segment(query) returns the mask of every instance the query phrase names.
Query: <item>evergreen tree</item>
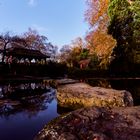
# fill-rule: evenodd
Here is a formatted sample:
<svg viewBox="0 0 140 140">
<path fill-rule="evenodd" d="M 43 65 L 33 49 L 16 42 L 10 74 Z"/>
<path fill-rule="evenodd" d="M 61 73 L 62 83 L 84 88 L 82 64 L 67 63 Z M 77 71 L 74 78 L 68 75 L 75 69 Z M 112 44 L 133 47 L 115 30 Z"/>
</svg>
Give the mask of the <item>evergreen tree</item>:
<svg viewBox="0 0 140 140">
<path fill-rule="evenodd" d="M 140 44 L 140 0 L 134 0 L 132 1 L 128 0 L 111 0 L 109 5 L 108 12 L 110 19 L 110 24 L 108 28 L 108 32 L 117 40 L 117 44 L 113 51 L 113 55 L 115 56 L 114 63 L 115 64 L 117 65 L 118 64 L 122 67 L 126 69 L 130 68 L 130 64 L 133 65 L 131 64 L 135 63 L 135 58 L 134 60 L 136 50 Z"/>
</svg>

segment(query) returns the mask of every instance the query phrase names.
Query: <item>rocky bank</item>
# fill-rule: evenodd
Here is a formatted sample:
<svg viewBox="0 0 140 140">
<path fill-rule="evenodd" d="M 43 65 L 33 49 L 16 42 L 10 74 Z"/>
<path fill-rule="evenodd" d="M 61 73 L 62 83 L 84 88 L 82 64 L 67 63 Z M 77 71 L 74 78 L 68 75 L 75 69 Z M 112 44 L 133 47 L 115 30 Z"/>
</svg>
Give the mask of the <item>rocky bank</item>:
<svg viewBox="0 0 140 140">
<path fill-rule="evenodd" d="M 93 107 L 83 108 L 72 112 L 66 115 L 60 117 L 48 125 L 36 136 L 35 140 L 140 140 L 140 106 L 136 106 L 138 107 L 124 107 L 107 108 Z"/>
<path fill-rule="evenodd" d="M 59 106 L 76 110 L 61 116 L 57 118 L 44 127 L 38 134 L 35 138 L 35 140 L 140 140 L 140 106 L 133 107 L 133 100 L 132 95 L 128 91 L 122 90 L 117 90 L 98 87 L 91 87 L 90 85 L 83 83 L 70 83 L 66 84 L 62 84 L 58 86 L 57 93 L 57 98 Z"/>
<path fill-rule="evenodd" d="M 68 84 L 59 86 L 57 90 L 57 95 L 58 105 L 62 107 L 65 107 L 73 109 L 78 109 L 84 107 L 97 106 L 102 107 L 107 106 L 105 107 L 109 107 L 120 106 L 118 107 L 125 106 L 133 106 L 133 99 L 130 92 L 123 90 L 118 90 L 110 89 L 99 87 L 93 87 L 87 84 L 83 83 L 76 83 L 74 84 Z"/>
</svg>

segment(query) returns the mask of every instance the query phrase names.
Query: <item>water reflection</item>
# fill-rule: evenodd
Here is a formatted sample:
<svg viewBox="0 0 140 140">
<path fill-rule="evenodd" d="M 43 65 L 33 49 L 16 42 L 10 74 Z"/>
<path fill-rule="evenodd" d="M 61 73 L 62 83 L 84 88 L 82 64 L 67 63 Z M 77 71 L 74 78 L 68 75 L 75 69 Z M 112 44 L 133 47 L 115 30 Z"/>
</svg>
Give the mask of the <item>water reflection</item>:
<svg viewBox="0 0 140 140">
<path fill-rule="evenodd" d="M 43 126 L 61 114 L 71 110 L 64 110 L 64 108 L 60 108 L 57 104 L 56 97 L 56 90 L 52 88 L 46 83 L 42 82 L 38 83 L 23 83 L 19 84 L 15 83 L 0 85 L 0 140 L 9 140 L 9 138 L 12 140 L 32 140 L 35 136 L 42 128 Z M 119 89 L 123 90 L 127 90 L 131 92 L 133 96 L 135 105 L 140 105 L 140 80 L 125 80 L 119 79 L 121 80 L 99 79 L 86 79 L 85 82 L 87 82 L 93 86 L 99 86 L 109 88 Z"/>
<path fill-rule="evenodd" d="M 111 85 L 110 81 L 106 79 L 88 79 L 84 82 L 86 82 L 95 87 L 95 86 L 100 87 L 108 88 L 112 88 Z"/>
<path fill-rule="evenodd" d="M 132 95 L 134 100 L 134 105 L 140 105 L 140 80 L 138 79 L 86 79 L 86 82 L 93 86 L 105 87 L 106 88 L 111 88 L 119 90 L 125 90 L 129 91 Z"/>
<path fill-rule="evenodd" d="M 48 105 L 49 104 L 54 100 L 56 95 L 55 93 L 55 89 L 53 89 L 47 85 L 39 83 L 24 83 L 26 84 L 22 84 L 16 85 L 17 84 L 12 85 L 10 84 L 2 86 L 0 86 L 0 115 L 3 116 L 8 116 L 8 115 L 16 113 L 20 111 L 24 111 L 28 112 L 27 115 L 28 113 L 31 117 L 31 114 L 36 115 L 40 110 L 44 110 L 47 109 Z"/>
<path fill-rule="evenodd" d="M 36 134 L 41 130 L 44 125 L 59 115 L 57 111 L 56 90 L 52 88 L 48 85 L 46 83 L 40 82 L 42 83 L 23 83 L 19 84 L 15 83 L 0 85 L 0 139 L 5 140 L 9 140 L 9 138 L 12 140 L 29 140 L 33 139 Z"/>
<path fill-rule="evenodd" d="M 10 95 L 14 95 L 19 96 L 17 95 L 22 96 L 26 96 L 23 94 L 27 93 L 29 93 L 25 95 L 28 96 L 32 94 L 40 94 L 40 92 L 43 92 L 47 90 L 49 91 L 50 89 L 49 85 L 48 85 L 44 83 L 26 83 L 22 84 L 12 84 L 4 85 L 0 86 L 0 99 L 2 98 L 6 98 L 10 96 Z M 20 91 L 20 95 L 19 93 Z"/>
</svg>

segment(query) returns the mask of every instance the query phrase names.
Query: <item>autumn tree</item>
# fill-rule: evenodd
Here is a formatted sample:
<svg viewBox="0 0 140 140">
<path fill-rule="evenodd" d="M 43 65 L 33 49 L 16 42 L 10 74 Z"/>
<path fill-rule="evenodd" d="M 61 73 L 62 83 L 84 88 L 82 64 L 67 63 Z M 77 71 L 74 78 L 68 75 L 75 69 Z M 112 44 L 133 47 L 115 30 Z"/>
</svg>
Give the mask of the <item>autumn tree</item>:
<svg viewBox="0 0 140 140">
<path fill-rule="evenodd" d="M 46 36 L 40 35 L 37 31 L 30 28 L 29 28 L 27 32 L 24 33 L 23 37 L 25 40 L 27 44 L 27 48 L 31 49 L 38 50 L 45 54 L 49 54 L 49 55 L 54 57 L 54 56 L 56 53 L 58 48 L 56 47 L 58 46 L 54 46 L 52 43 L 48 42 L 48 40 Z"/>
<path fill-rule="evenodd" d="M 85 14 L 85 17 L 89 24 L 92 29 L 94 28 L 98 28 L 96 29 L 103 31 L 101 32 L 106 32 L 108 23 L 109 22 L 108 18 L 109 20 L 107 12 L 109 1 L 110 0 L 87 0 L 88 9 L 87 10 Z"/>
<path fill-rule="evenodd" d="M 28 43 L 28 48 L 33 49 L 40 50 L 44 49 L 43 50 L 45 49 L 45 45 L 46 43 L 47 37 L 40 35 L 39 34 L 37 31 L 30 28 L 29 28 L 27 32 L 25 32 L 23 36 L 25 38 L 27 45 Z"/>
<path fill-rule="evenodd" d="M 20 44 L 24 44 L 26 46 L 27 45 L 25 40 L 21 37 L 17 36 L 13 36 L 9 34 L 11 33 L 7 32 L 5 33 L 0 35 L 0 48 L 2 51 L 3 52 L 2 57 L 2 61 L 3 63 L 5 58 L 6 52 L 6 50 L 9 46 L 10 48 L 12 43 Z"/>
<path fill-rule="evenodd" d="M 88 52 L 86 48 L 84 48 L 84 43 L 82 39 L 82 38 L 79 37 L 77 38 L 73 40 L 72 40 L 71 44 L 67 45 L 64 45 L 60 51 L 61 53 L 60 55 L 61 61 L 67 63 L 68 66 L 71 67 L 79 67 L 79 61 L 82 59 L 84 59 L 88 56 Z"/>
<path fill-rule="evenodd" d="M 80 52 L 83 47 L 84 47 L 84 43 L 82 38 L 80 37 L 79 37 L 75 38 L 75 39 L 71 41 L 71 46 L 74 48 L 79 48 L 79 50 Z"/>
<path fill-rule="evenodd" d="M 86 16 L 86 20 L 87 20 L 90 26 L 90 30 L 87 35 L 86 38 L 87 43 L 87 47 L 90 49 L 90 53 L 94 55 L 97 54 L 97 55 L 101 60 L 101 64 L 100 62 L 101 67 L 106 68 L 107 68 L 108 64 L 110 63 L 112 51 L 115 45 L 116 45 L 116 41 L 113 39 L 111 35 L 108 35 L 108 27 L 109 23 L 108 10 L 109 0 L 87 0 L 88 5 L 88 9 L 85 16 Z"/>
<path fill-rule="evenodd" d="M 70 45 L 66 45 L 62 46 L 62 48 L 60 49 L 60 53 L 58 57 L 59 61 L 62 63 L 69 63 L 69 55 L 71 51 Z"/>
</svg>

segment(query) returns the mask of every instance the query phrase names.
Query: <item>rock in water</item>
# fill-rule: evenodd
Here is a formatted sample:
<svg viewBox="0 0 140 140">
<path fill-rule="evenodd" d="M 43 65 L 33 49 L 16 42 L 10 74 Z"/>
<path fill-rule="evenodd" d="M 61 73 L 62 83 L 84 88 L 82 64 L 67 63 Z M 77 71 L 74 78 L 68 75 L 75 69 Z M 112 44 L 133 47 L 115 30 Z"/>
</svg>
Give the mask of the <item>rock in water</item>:
<svg viewBox="0 0 140 140">
<path fill-rule="evenodd" d="M 119 107 L 124 106 L 133 106 L 133 99 L 130 92 L 124 90 L 120 90 L 108 89 L 100 87 L 93 87 L 87 84 L 83 83 L 77 83 L 73 84 L 69 84 L 58 87 L 57 94 L 57 98 L 59 106 L 74 109 L 83 108 L 81 107 L 97 106 L 104 107 L 104 106 L 108 107 L 119 106 Z"/>
<path fill-rule="evenodd" d="M 35 140 L 140 140 L 140 106 L 136 106 L 138 107 L 119 107 L 111 109 L 107 108 L 91 107 L 80 109 L 72 112 L 64 116 L 62 116 L 51 123 L 47 126 L 36 136 Z"/>
</svg>

